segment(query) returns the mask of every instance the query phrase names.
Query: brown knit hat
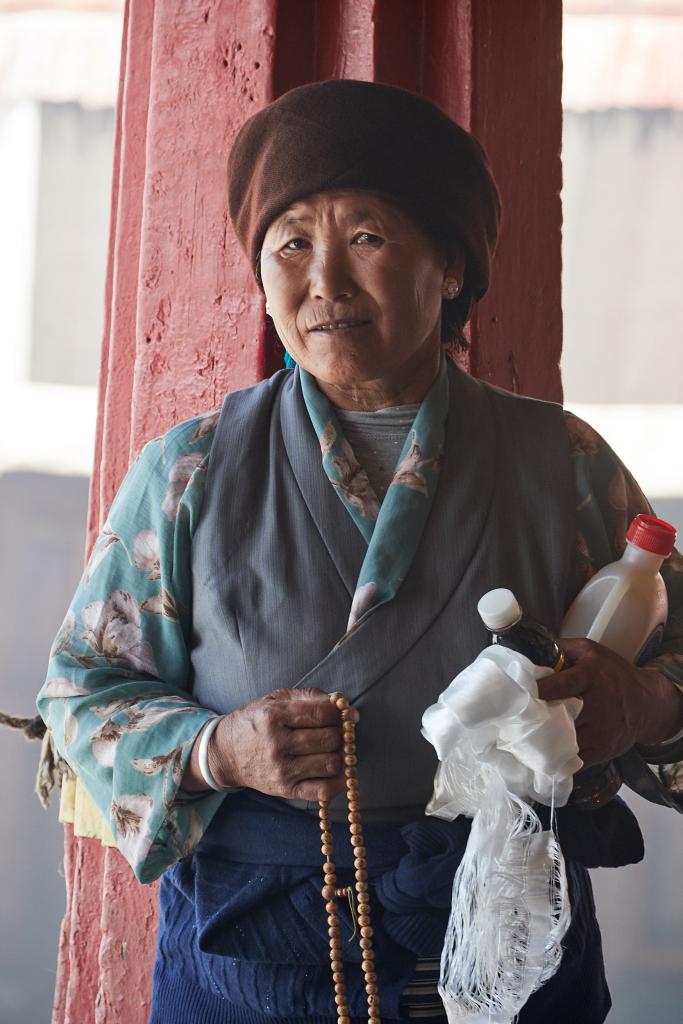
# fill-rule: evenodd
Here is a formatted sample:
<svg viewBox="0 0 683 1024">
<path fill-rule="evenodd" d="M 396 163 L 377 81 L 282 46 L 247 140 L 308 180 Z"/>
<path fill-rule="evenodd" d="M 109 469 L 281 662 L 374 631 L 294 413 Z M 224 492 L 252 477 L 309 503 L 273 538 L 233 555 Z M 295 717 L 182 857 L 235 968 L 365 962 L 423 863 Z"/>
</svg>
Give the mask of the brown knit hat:
<svg viewBox="0 0 683 1024">
<path fill-rule="evenodd" d="M 256 273 L 262 243 L 269 224 L 292 203 L 320 191 L 354 187 L 379 193 L 401 205 L 438 243 L 456 242 L 466 251 L 465 281 L 459 300 L 464 323 L 472 300 L 480 299 L 488 287 L 491 258 L 495 248 L 500 218 L 500 199 L 483 149 L 476 139 L 425 98 L 401 88 L 372 82 L 344 79 L 311 83 L 292 89 L 248 119 L 237 134 L 228 162 L 229 212 L 238 238 Z"/>
</svg>

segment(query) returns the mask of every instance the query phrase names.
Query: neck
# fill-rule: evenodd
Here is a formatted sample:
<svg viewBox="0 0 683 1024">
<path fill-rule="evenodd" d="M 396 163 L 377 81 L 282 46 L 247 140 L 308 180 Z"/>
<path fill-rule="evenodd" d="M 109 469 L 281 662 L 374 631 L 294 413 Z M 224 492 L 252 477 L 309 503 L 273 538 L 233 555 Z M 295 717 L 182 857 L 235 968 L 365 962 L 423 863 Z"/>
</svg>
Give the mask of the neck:
<svg viewBox="0 0 683 1024">
<path fill-rule="evenodd" d="M 440 346 L 426 354 L 420 353 L 421 358 L 403 366 L 394 371 L 374 380 L 340 384 L 315 378 L 319 389 L 336 408 L 352 411 L 375 411 L 383 408 L 421 403 L 434 382 L 439 370 L 441 354 Z"/>
</svg>

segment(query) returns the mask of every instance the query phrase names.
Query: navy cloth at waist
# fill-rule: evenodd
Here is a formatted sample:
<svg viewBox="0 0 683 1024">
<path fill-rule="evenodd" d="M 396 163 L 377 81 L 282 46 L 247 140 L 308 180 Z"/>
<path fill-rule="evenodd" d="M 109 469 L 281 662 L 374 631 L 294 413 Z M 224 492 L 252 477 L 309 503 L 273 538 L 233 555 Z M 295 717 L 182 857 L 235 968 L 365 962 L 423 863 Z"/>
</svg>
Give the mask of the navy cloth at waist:
<svg viewBox="0 0 683 1024">
<path fill-rule="evenodd" d="M 270 1015 L 271 1019 L 301 1016 L 335 1019 L 328 950 L 327 917 L 321 896 L 322 864 L 318 818 L 251 790 L 228 796 L 193 854 L 166 873 L 162 881 L 160 929 L 155 985 L 168 991 L 171 975 L 186 987 L 192 984 L 225 1000 L 227 1023 L 250 1013 Z M 413 974 L 417 956 L 440 953 L 450 910 L 452 881 L 466 845 L 470 824 L 464 817 L 450 823 L 427 817 L 405 826 L 368 826 L 364 829 L 373 917 L 374 943 L 384 1018 L 401 1020 L 400 997 Z M 573 916 L 560 972 L 528 1003 L 519 1021 L 532 1024 L 534 1000 L 547 1011 L 547 1000 L 557 998 L 578 1011 L 577 981 L 581 993 L 592 992 L 593 1015 L 575 1017 L 588 1023 L 603 1021 L 609 1001 L 603 973 L 600 940 L 587 872 L 575 859 L 567 862 Z M 600 850 L 593 833 L 600 832 L 600 820 L 575 826 L 589 837 L 582 852 L 580 835 L 573 835 L 574 854 L 620 863 L 638 852 L 628 810 L 615 804 L 607 840 Z M 365 999 L 358 941 L 344 941 L 348 1001 L 352 1015 L 363 1017 Z M 353 882 L 353 856 L 345 825 L 332 825 L 339 886 Z M 349 908 L 339 901 L 343 938 L 350 939 L 354 928 Z"/>
</svg>

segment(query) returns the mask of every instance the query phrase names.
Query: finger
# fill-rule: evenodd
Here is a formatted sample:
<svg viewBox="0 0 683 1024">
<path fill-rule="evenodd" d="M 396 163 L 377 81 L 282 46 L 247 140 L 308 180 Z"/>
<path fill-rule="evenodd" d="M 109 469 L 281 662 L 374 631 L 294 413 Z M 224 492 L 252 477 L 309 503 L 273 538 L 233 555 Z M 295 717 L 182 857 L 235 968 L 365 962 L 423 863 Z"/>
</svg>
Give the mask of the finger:
<svg viewBox="0 0 683 1024">
<path fill-rule="evenodd" d="M 580 745 L 578 755 L 581 760 L 582 760 L 584 769 L 600 764 L 605 763 L 609 758 L 606 759 L 603 753 L 593 747 L 581 747 Z"/>
<path fill-rule="evenodd" d="M 331 779 L 309 779 L 295 785 L 292 789 L 290 794 L 291 798 L 317 802 L 325 801 L 329 802 L 339 795 L 344 791 L 344 776 L 340 775 Z"/>
<path fill-rule="evenodd" d="M 342 720 L 340 710 L 326 696 L 322 698 L 311 698 L 298 701 L 290 701 L 282 705 L 283 717 L 283 724 L 290 728 L 296 729 L 311 728 L 321 728 L 341 725 Z M 355 708 L 351 708 L 354 722 L 358 723 L 359 715 Z"/>
<path fill-rule="evenodd" d="M 279 724 L 290 729 L 321 728 L 337 726 L 341 726 L 341 718 L 339 710 L 327 697 L 278 698 L 271 706 Z M 297 691 L 283 691 L 289 694 Z"/>
<path fill-rule="evenodd" d="M 342 743 L 342 731 L 338 726 L 325 728 L 302 728 L 289 730 L 284 741 L 286 745 L 285 753 L 292 756 L 311 755 L 334 752 L 340 750 Z"/>
<path fill-rule="evenodd" d="M 301 695 L 315 699 L 321 699 L 329 703 L 331 707 L 336 708 L 336 706 L 330 698 L 332 695 L 317 688 L 300 688 L 290 691 L 292 694 Z M 352 713 L 354 722 L 358 723 L 360 716 L 358 711 L 354 706 L 349 706 Z M 339 709 L 336 709 L 338 716 L 339 714 Z"/>
<path fill-rule="evenodd" d="M 602 646 L 593 641 L 583 638 L 563 638 L 558 641 L 559 645 L 569 661 L 570 665 L 573 665 L 584 660 L 594 658 Z"/>
<path fill-rule="evenodd" d="M 578 719 L 576 729 L 577 742 L 579 749 L 579 756 L 584 763 L 584 768 L 592 765 L 605 763 L 610 760 L 614 753 L 612 746 L 613 737 L 601 728 L 601 724 L 589 719 L 582 721 Z"/>
<path fill-rule="evenodd" d="M 569 668 L 553 674 L 538 681 L 538 690 L 540 698 L 547 701 L 565 699 L 571 697 L 581 697 L 590 685 L 590 677 L 582 668 L 578 667 Z"/>
<path fill-rule="evenodd" d="M 316 754 L 306 755 L 290 758 L 287 771 L 293 785 L 312 779 L 328 779 L 342 774 L 342 760 L 340 754 L 332 752 L 325 754 Z"/>
</svg>

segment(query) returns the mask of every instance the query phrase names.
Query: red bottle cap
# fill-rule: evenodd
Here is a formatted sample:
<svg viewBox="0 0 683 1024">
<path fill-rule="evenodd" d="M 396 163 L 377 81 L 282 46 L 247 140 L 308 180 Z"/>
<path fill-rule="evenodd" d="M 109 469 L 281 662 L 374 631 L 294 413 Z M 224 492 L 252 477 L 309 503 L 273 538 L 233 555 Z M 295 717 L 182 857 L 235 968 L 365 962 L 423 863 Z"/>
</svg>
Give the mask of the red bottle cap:
<svg viewBox="0 0 683 1024">
<path fill-rule="evenodd" d="M 671 554 L 676 540 L 676 530 L 672 525 L 665 521 L 649 515 L 639 515 L 634 518 L 626 534 L 626 539 L 636 546 L 643 550 L 667 557 Z"/>
</svg>

